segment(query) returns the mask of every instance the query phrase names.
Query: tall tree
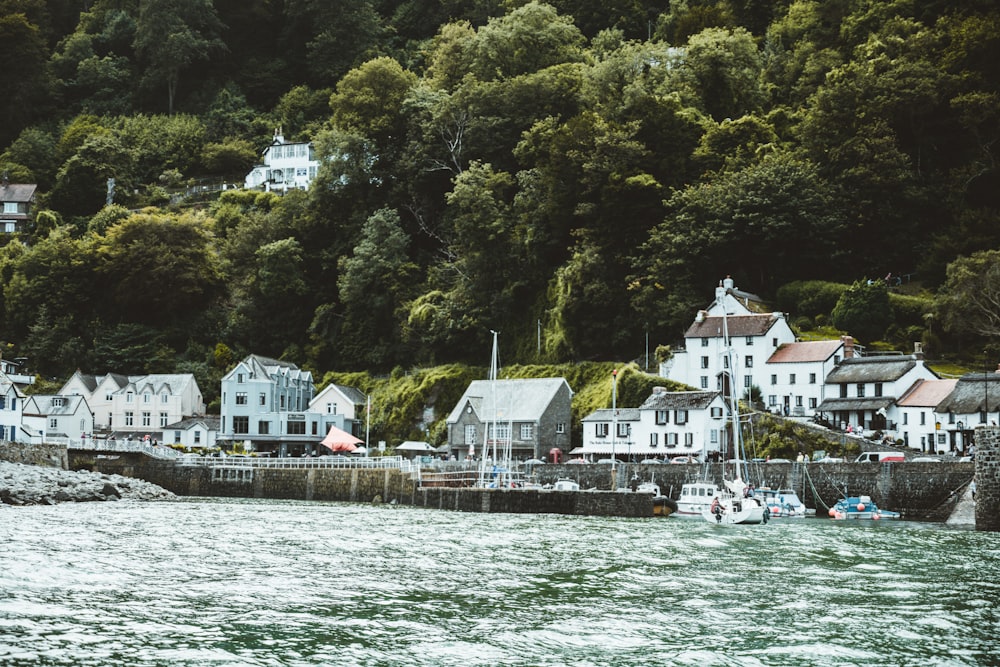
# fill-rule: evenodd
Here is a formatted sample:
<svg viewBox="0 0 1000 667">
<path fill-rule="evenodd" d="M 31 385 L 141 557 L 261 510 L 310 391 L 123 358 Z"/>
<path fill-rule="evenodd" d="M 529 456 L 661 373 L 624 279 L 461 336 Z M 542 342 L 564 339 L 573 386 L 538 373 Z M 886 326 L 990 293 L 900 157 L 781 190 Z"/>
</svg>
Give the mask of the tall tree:
<svg viewBox="0 0 1000 667">
<path fill-rule="evenodd" d="M 193 64 L 207 60 L 212 53 L 223 48 L 224 44 L 219 36 L 223 26 L 219 20 L 211 0 L 146 0 L 140 4 L 136 28 L 134 47 L 143 68 L 143 78 L 149 86 L 166 85 L 168 100 L 167 110 L 169 114 L 173 114 L 178 86 L 182 72 Z"/>
</svg>

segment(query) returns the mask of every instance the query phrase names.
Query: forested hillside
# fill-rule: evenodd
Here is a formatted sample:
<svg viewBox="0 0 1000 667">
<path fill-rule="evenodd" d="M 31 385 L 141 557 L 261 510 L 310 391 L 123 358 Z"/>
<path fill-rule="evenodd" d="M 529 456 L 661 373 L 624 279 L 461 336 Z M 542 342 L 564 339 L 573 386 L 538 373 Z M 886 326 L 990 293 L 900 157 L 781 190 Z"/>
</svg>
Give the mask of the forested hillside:
<svg viewBox="0 0 1000 667">
<path fill-rule="evenodd" d="M 208 393 L 221 370 L 247 352 L 283 357 L 323 373 L 488 360 L 489 329 L 500 330 L 505 362 L 527 364 L 638 358 L 649 345 L 674 344 L 724 275 L 786 310 L 802 329 L 831 323 L 869 343 L 885 338 L 906 348 L 922 339 L 932 356 L 1000 354 L 1000 243 L 1000 183 L 995 155 L 1000 132 L 1000 10 L 994 0 L 554 0 L 550 3 L 491 0 L 0 0 L 0 169 L 12 183 L 38 183 L 36 216 L 26 232 L 0 239 L 3 355 L 28 357 L 31 370 L 61 378 L 78 368 L 93 372 L 194 371 Z M 323 166 L 311 190 L 284 195 L 230 190 L 214 201 L 169 203 L 172 188 L 209 180 L 240 182 L 278 127 L 287 138 L 314 141 Z M 114 204 L 106 205 L 108 178 L 115 179 Z"/>
</svg>

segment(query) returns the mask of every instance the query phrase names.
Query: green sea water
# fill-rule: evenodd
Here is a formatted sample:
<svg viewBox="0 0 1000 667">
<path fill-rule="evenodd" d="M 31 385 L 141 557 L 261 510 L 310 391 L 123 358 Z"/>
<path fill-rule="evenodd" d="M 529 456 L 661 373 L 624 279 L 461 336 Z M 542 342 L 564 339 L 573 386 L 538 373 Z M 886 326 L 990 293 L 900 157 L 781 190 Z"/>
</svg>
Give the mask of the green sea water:
<svg viewBox="0 0 1000 667">
<path fill-rule="evenodd" d="M 402 507 L 271 501 L 184 499 L 176 502 L 67 504 L 48 507 L 0 508 L 0 665 L 149 666 L 490 665 L 735 665 L 813 666 L 1000 665 L 1000 535 L 911 522 L 837 522 L 827 519 L 774 520 L 765 525 L 722 527 L 696 520 L 469 514 Z"/>
</svg>

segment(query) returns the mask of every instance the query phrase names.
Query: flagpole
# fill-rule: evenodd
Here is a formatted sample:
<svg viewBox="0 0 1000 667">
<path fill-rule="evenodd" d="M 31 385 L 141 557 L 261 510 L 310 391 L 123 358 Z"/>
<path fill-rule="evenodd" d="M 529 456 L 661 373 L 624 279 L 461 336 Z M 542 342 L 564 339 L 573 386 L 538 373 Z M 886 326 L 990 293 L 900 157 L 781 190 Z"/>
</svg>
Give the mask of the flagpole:
<svg viewBox="0 0 1000 667">
<path fill-rule="evenodd" d="M 366 433 L 365 444 L 366 452 L 365 454 L 366 458 L 370 456 L 370 446 L 369 442 L 370 426 L 370 416 L 371 404 L 370 393 L 367 397 L 366 422 Z"/>
</svg>

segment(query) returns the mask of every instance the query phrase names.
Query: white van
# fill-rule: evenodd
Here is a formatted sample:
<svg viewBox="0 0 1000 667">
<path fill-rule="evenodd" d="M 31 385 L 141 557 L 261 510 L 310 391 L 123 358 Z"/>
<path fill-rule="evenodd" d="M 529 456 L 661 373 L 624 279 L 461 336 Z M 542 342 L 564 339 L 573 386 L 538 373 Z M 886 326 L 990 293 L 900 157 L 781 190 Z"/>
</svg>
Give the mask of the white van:
<svg viewBox="0 0 1000 667">
<path fill-rule="evenodd" d="M 901 462 L 905 460 L 905 456 L 901 453 L 897 452 L 864 452 L 855 459 L 855 463 L 863 463 L 874 462 L 878 463 L 887 462 Z"/>
</svg>

